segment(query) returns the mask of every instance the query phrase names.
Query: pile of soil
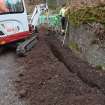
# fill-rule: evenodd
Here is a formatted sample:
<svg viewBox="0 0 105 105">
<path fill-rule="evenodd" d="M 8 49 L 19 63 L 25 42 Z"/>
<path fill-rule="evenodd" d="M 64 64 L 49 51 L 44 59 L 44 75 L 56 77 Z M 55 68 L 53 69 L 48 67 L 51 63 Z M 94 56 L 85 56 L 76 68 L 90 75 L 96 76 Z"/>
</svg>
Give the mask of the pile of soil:
<svg viewBox="0 0 105 105">
<path fill-rule="evenodd" d="M 92 86 L 88 84 L 79 77 L 76 72 L 71 72 L 67 66 L 55 56 L 51 50 L 50 46 L 48 45 L 48 41 L 46 41 L 46 38 L 50 36 L 46 36 L 45 32 L 44 31 L 39 33 L 39 41 L 35 47 L 31 52 L 29 52 L 28 56 L 23 58 L 19 58 L 16 60 L 20 63 L 21 67 L 23 64 L 23 69 L 22 71 L 18 71 L 18 78 L 15 82 L 16 86 L 15 85 L 18 94 L 20 98 L 25 100 L 27 103 L 27 105 L 105 105 L 105 97 L 103 92 L 98 88 L 94 86 Z M 73 59 L 73 57 L 71 57 L 71 64 L 73 60 L 73 64 L 74 64 L 76 59 Z M 80 63 L 79 63 L 77 64 L 80 68 L 77 69 L 81 69 L 81 65 L 84 65 Z M 93 75 L 93 79 L 94 77 L 96 75 Z"/>
</svg>

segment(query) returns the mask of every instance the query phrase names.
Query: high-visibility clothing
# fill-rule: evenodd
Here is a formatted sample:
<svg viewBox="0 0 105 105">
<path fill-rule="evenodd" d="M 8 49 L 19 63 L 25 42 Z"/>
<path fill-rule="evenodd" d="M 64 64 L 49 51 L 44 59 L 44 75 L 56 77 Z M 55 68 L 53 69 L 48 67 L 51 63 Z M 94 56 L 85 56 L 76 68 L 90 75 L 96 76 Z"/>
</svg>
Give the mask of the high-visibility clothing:
<svg viewBox="0 0 105 105">
<path fill-rule="evenodd" d="M 60 11 L 60 15 L 63 17 L 65 17 L 65 15 L 66 9 L 64 8 L 63 7 Z"/>
</svg>

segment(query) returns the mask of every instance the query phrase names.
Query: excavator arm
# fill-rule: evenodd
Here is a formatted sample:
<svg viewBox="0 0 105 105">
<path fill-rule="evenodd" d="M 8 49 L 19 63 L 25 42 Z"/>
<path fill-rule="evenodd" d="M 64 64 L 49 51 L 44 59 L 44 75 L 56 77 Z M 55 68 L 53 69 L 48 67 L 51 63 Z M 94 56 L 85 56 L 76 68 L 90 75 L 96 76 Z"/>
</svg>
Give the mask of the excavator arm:
<svg viewBox="0 0 105 105">
<path fill-rule="evenodd" d="M 36 31 L 32 32 L 31 31 L 32 35 L 24 41 L 20 43 L 17 47 L 16 51 L 18 56 L 25 56 L 27 51 L 28 51 L 32 48 L 33 48 L 37 41 L 37 36 L 34 32 Z M 35 30 L 38 24 L 38 21 L 41 14 L 47 10 L 48 10 L 48 8 L 47 4 L 39 4 L 41 5 L 36 5 L 33 12 L 31 17 L 29 23 L 34 29 Z"/>
</svg>

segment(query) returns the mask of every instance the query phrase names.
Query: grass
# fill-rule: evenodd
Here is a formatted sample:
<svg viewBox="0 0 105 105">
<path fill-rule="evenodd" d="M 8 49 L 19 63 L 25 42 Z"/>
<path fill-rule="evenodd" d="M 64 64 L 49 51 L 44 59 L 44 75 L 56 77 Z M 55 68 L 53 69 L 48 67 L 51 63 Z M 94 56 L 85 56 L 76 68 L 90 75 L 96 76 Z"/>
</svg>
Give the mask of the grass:
<svg viewBox="0 0 105 105">
<path fill-rule="evenodd" d="M 96 69 L 102 70 L 102 65 L 96 65 Z"/>
</svg>

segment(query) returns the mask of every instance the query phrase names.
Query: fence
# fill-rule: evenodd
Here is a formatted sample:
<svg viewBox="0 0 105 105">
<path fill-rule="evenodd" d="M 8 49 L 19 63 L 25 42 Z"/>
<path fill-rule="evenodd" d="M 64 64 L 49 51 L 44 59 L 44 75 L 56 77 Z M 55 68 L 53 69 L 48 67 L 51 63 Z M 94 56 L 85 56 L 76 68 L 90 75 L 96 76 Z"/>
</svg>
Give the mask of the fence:
<svg viewBox="0 0 105 105">
<path fill-rule="evenodd" d="M 38 23 L 39 25 L 47 23 L 49 26 L 50 27 L 51 27 L 55 29 L 60 29 L 61 27 L 61 20 L 58 14 L 57 14 L 50 16 L 46 16 L 44 15 L 40 16 Z"/>
</svg>

